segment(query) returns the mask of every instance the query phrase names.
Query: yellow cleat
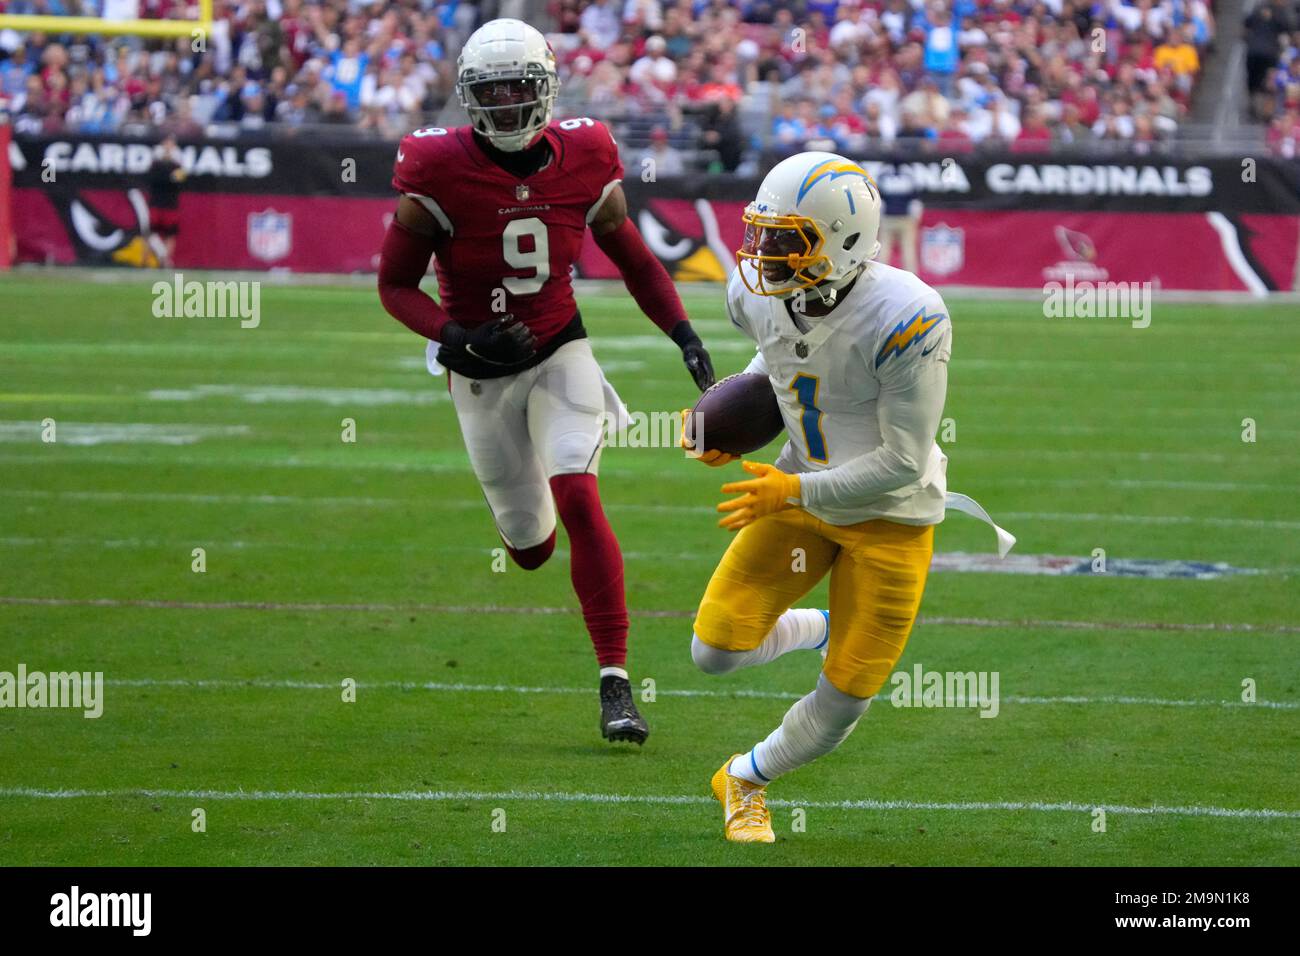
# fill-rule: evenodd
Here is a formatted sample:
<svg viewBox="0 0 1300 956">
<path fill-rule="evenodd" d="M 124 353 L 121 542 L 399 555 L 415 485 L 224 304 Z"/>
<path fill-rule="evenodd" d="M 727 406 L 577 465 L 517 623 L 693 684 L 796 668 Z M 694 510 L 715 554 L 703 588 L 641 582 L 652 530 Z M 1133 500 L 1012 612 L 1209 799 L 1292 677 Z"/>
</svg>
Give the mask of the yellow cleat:
<svg viewBox="0 0 1300 956">
<path fill-rule="evenodd" d="M 724 807 L 725 836 L 729 841 L 740 842 L 774 843 L 775 835 L 772 829 L 770 814 L 765 804 L 765 788 L 728 772 L 732 761 L 741 755 L 735 754 L 714 775 L 711 782 L 713 794 Z"/>
</svg>

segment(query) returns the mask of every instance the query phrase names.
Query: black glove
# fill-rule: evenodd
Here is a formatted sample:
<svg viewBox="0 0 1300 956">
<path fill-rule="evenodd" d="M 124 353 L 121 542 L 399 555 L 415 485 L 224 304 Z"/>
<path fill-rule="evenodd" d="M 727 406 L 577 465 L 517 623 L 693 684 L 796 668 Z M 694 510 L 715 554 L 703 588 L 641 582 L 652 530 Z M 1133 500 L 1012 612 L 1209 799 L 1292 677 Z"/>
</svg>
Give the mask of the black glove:
<svg viewBox="0 0 1300 956">
<path fill-rule="evenodd" d="M 701 392 L 713 385 L 715 381 L 715 375 L 711 359 L 701 340 L 691 327 L 689 321 L 682 321 L 675 326 L 670 335 L 674 342 L 681 348 L 684 363 Z"/>
<path fill-rule="evenodd" d="M 454 321 L 446 323 L 441 332 L 440 342 L 443 346 L 464 352 L 483 361 L 497 365 L 513 365 L 522 363 L 534 355 L 537 343 L 532 331 L 512 314 L 468 330 Z"/>
</svg>

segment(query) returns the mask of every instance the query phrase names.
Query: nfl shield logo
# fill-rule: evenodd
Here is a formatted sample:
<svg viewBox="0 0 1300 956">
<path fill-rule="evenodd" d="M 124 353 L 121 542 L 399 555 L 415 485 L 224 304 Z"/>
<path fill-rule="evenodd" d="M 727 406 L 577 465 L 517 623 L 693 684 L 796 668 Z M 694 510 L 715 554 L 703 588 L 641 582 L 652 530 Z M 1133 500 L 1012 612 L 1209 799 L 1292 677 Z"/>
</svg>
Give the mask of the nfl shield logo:
<svg viewBox="0 0 1300 956">
<path fill-rule="evenodd" d="M 281 259 L 288 255 L 292 246 L 292 214 L 282 213 L 269 209 L 260 213 L 253 213 L 248 216 L 247 245 L 249 254 L 257 259 L 268 262 Z"/>
<path fill-rule="evenodd" d="M 920 255 L 921 269 L 937 276 L 951 275 L 961 270 L 964 264 L 964 230 L 960 228 L 953 228 L 941 223 L 935 226 L 923 230 L 920 242 Z"/>
<path fill-rule="evenodd" d="M 530 197 L 530 187 L 525 184 L 518 184 L 515 191 L 517 200 L 522 202 L 527 201 Z"/>
</svg>

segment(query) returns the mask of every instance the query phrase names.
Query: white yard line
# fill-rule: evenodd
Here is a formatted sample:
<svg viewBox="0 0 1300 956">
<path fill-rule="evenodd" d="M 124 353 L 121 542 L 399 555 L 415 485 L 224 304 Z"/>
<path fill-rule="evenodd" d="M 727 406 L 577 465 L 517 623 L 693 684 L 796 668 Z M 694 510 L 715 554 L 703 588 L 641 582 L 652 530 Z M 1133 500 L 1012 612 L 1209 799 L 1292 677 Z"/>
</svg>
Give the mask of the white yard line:
<svg viewBox="0 0 1300 956">
<path fill-rule="evenodd" d="M 1229 700 L 1195 699 L 1173 699 L 1112 695 L 1090 696 L 1034 696 L 1000 695 L 999 703 L 1046 706 L 1067 705 L 1117 705 L 1171 707 L 1195 707 L 1279 710 L 1300 710 L 1300 701 L 1259 701 L 1252 703 Z M 136 678 L 105 680 L 105 686 L 214 689 L 318 690 L 334 692 L 340 690 L 341 682 L 250 679 L 174 679 Z M 592 691 L 590 687 L 535 686 L 521 685 L 394 681 L 359 681 L 355 686 L 359 689 L 469 693 L 545 694 L 589 696 Z M 656 689 L 657 696 L 693 699 L 756 699 L 795 700 L 804 696 L 804 692 L 783 692 L 738 688 L 732 689 Z M 888 702 L 890 694 L 881 692 L 873 700 Z"/>
<path fill-rule="evenodd" d="M 327 506 L 350 505 L 367 507 L 384 506 L 406 506 L 429 510 L 472 510 L 482 508 L 482 502 L 476 499 L 452 500 L 435 498 L 401 497 L 260 495 L 70 490 L 58 491 L 39 489 L 0 489 L 0 497 L 97 501 L 144 501 L 207 504 L 249 504 Z M 1196 515 L 1147 515 L 1053 512 L 1009 512 L 999 512 L 1001 519 L 1031 521 L 1072 521 L 1148 525 L 1203 525 L 1223 527 L 1250 527 L 1293 530 L 1300 529 L 1300 521 Z M 606 511 L 659 513 L 714 514 L 714 508 L 706 505 L 654 505 L 606 502 Z"/>
<path fill-rule="evenodd" d="M 1021 554 L 1000 560 L 991 554 L 953 551 L 936 553 L 931 565 L 931 573 L 983 573 L 1052 576 L 1103 576 L 1091 570 L 1091 557 Z M 1107 576 L 1153 580 L 1188 579 L 1214 580 L 1229 575 L 1292 575 L 1300 573 L 1300 566 L 1279 566 L 1260 568 L 1238 568 L 1222 562 L 1191 562 L 1156 559 L 1126 559 L 1111 555 Z M 405 543 L 367 538 L 363 543 L 290 540 L 286 541 L 210 540 L 205 537 L 201 543 L 210 552 L 250 552 L 381 553 L 428 555 L 434 549 L 426 543 Z M 149 538 L 106 538 L 65 535 L 47 537 L 29 536 L 0 536 L 0 547 L 49 549 L 56 548 L 91 548 L 114 550 L 172 550 L 188 552 L 197 542 L 193 540 Z M 692 551 L 661 551 L 623 550 L 624 562 L 697 564 L 707 569 L 716 565 L 718 555 L 707 549 Z M 477 555 L 484 564 L 494 559 L 493 548 L 486 545 L 450 545 L 440 542 L 436 547 L 437 553 Z M 557 546 L 552 559 L 561 564 L 570 560 L 569 549 Z"/>
<path fill-rule="evenodd" d="M 282 791 L 193 789 L 47 789 L 20 787 L 0 787 L 0 798 L 49 799 L 53 800 L 130 798 L 291 802 L 296 801 L 358 800 L 416 802 L 529 802 L 687 806 L 707 806 L 715 803 L 712 797 L 689 795 L 642 795 L 575 792 L 418 790 L 396 791 Z M 1091 814 L 1098 809 L 1116 815 L 1234 818 L 1239 819 L 1300 819 L 1300 810 L 1159 805 L 1137 806 L 1085 802 L 997 801 L 948 802 L 889 800 L 806 801 L 771 799 L 768 806 L 828 810 L 985 812 L 989 811 Z"/>
</svg>

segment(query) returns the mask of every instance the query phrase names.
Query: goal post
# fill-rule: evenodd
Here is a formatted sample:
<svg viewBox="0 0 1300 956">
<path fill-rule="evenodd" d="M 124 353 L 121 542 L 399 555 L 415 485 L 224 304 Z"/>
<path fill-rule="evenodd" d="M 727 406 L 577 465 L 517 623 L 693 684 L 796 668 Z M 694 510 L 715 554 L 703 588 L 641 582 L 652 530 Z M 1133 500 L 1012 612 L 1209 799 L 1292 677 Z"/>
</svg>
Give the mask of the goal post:
<svg viewBox="0 0 1300 956">
<path fill-rule="evenodd" d="M 197 32 L 206 36 L 212 25 L 212 0 L 199 0 L 199 20 L 147 19 L 107 19 L 94 17 L 16 14 L 0 14 L 0 30 L 11 29 L 20 32 L 40 32 L 54 35 L 65 34 L 128 35 L 147 37 L 191 37 Z"/>
</svg>

